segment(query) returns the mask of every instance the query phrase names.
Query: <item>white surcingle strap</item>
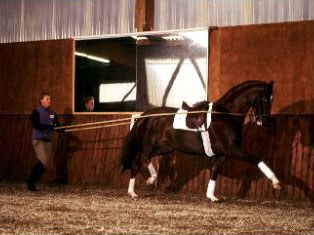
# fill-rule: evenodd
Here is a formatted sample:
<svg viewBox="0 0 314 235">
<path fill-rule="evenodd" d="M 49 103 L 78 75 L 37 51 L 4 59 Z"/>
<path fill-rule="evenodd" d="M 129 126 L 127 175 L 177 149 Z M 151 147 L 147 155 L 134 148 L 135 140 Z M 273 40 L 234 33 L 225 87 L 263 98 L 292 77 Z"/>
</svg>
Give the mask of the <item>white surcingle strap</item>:
<svg viewBox="0 0 314 235">
<path fill-rule="evenodd" d="M 206 131 L 208 129 L 211 123 L 211 114 L 213 103 L 212 101 L 210 104 L 209 102 L 209 108 L 207 114 L 207 122 Z"/>
<path fill-rule="evenodd" d="M 208 131 L 204 131 L 206 132 L 201 132 L 201 134 L 204 150 L 207 156 L 210 157 L 214 156 L 215 155 L 212 149 L 210 140 Z"/>
</svg>

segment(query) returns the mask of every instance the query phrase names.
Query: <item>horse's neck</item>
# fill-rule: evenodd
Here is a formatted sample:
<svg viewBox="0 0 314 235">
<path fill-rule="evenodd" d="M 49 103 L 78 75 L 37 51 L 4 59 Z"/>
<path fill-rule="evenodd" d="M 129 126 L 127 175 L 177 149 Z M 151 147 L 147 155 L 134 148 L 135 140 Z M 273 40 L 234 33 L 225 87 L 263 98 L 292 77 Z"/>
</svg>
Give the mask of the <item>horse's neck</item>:
<svg viewBox="0 0 314 235">
<path fill-rule="evenodd" d="M 242 87 L 237 87 L 236 89 L 232 90 L 226 94 L 221 98 L 214 103 L 216 103 L 215 107 L 216 111 L 234 114 L 237 114 L 235 115 L 230 115 L 230 118 L 236 123 L 237 123 L 239 128 L 242 126 L 245 120 L 246 114 L 249 112 L 250 108 L 249 102 L 251 101 L 257 96 L 261 89 L 260 85 L 253 84 L 249 84 Z M 241 115 L 236 115 L 239 114 Z"/>
<path fill-rule="evenodd" d="M 231 113 L 241 114 L 245 114 L 248 112 L 249 108 L 248 104 L 247 95 L 245 94 L 240 94 L 237 96 L 233 95 L 233 96 L 222 97 L 221 99 L 216 102 L 216 107 L 222 111 L 224 112 Z"/>
<path fill-rule="evenodd" d="M 232 113 L 246 114 L 250 108 L 248 104 L 249 104 L 250 100 L 249 99 L 253 100 L 264 88 L 265 87 L 265 83 L 264 82 L 256 81 L 249 81 L 234 87 L 230 90 L 222 97 L 218 100 L 216 101 L 217 105 L 223 107 L 227 112 Z"/>
</svg>

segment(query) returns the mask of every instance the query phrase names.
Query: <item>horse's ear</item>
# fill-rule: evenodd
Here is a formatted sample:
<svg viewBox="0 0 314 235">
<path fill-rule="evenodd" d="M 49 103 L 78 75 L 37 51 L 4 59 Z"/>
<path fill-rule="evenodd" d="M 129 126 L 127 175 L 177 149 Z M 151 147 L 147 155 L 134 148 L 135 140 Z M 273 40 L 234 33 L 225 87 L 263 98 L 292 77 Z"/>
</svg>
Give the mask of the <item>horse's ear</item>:
<svg viewBox="0 0 314 235">
<path fill-rule="evenodd" d="M 190 108 L 186 102 L 184 100 L 182 104 L 182 109 L 187 110 Z"/>
<path fill-rule="evenodd" d="M 265 88 L 266 92 L 270 94 L 272 94 L 273 90 L 273 87 L 274 81 L 270 81 Z"/>
<path fill-rule="evenodd" d="M 274 81 L 270 81 L 269 84 L 270 87 L 273 87 Z"/>
</svg>

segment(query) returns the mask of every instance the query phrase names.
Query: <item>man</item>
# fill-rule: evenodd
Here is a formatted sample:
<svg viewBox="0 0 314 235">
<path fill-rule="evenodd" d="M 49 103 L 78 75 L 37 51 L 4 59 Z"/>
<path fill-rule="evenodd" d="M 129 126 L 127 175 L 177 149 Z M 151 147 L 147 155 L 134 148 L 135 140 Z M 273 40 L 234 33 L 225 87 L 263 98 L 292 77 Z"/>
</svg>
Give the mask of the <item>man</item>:
<svg viewBox="0 0 314 235">
<path fill-rule="evenodd" d="M 42 93 L 39 98 L 39 106 L 33 110 L 31 117 L 32 127 L 33 127 L 32 134 L 32 144 L 34 148 L 38 161 L 33 168 L 27 180 L 27 184 L 28 190 L 33 191 L 37 191 L 36 184 L 40 179 L 51 162 L 52 156 L 51 141 L 53 133 L 53 128 L 59 125 L 56 113 L 50 109 L 51 98 L 49 93 Z"/>
<path fill-rule="evenodd" d="M 87 96 L 89 97 L 85 97 L 84 102 L 85 107 L 84 112 L 92 112 L 94 109 L 94 97 L 92 96 Z"/>
</svg>

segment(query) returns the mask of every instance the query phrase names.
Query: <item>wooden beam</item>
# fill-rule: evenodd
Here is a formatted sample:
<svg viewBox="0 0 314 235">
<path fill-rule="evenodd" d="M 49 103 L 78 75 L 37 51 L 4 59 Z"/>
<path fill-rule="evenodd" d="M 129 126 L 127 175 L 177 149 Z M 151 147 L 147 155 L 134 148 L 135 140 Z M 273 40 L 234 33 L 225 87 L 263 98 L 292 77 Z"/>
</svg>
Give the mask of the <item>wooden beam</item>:
<svg viewBox="0 0 314 235">
<path fill-rule="evenodd" d="M 155 4 L 155 0 L 146 0 L 145 18 L 144 31 L 150 31 L 154 30 L 154 14 Z"/>
<path fill-rule="evenodd" d="M 154 30 L 154 12 L 155 0 L 136 0 L 135 20 L 135 26 L 138 32 L 146 31 L 150 31 Z"/>
<path fill-rule="evenodd" d="M 145 0 L 136 0 L 135 18 L 135 28 L 136 28 L 138 32 L 144 31 L 145 17 L 145 9 L 146 3 L 145 5 Z"/>
</svg>

